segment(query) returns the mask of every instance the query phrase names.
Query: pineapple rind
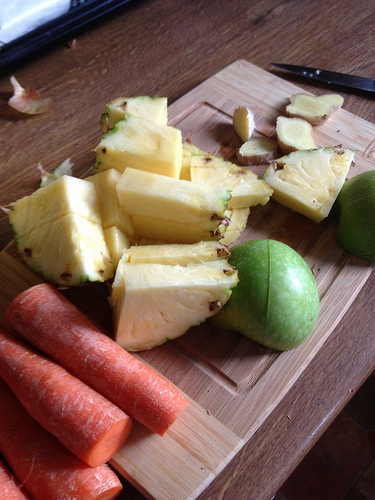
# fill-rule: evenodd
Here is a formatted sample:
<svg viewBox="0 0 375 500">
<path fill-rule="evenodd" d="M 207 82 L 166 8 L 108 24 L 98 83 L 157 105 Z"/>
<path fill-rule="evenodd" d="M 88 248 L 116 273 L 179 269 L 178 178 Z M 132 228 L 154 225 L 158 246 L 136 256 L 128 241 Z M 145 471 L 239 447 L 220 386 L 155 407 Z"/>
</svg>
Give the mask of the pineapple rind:
<svg viewBox="0 0 375 500">
<path fill-rule="evenodd" d="M 190 265 L 185 267 L 159 264 L 134 264 L 121 261 L 119 275 L 114 296 L 112 294 L 115 335 L 116 342 L 127 350 L 140 350 L 149 349 L 166 341 L 182 335 L 191 327 L 199 324 L 217 312 L 217 307 L 222 307 L 230 297 L 232 288 L 238 283 L 238 273 L 223 259 L 204 263 Z M 142 314 L 137 313 L 141 310 Z"/>
<path fill-rule="evenodd" d="M 344 183 L 350 167 L 354 159 L 355 151 L 347 148 L 338 148 L 328 147 L 305 151 L 296 151 L 280 158 L 270 164 L 263 177 L 274 191 L 272 198 L 281 204 L 307 217 L 317 223 L 321 222 L 329 213 Z"/>
</svg>

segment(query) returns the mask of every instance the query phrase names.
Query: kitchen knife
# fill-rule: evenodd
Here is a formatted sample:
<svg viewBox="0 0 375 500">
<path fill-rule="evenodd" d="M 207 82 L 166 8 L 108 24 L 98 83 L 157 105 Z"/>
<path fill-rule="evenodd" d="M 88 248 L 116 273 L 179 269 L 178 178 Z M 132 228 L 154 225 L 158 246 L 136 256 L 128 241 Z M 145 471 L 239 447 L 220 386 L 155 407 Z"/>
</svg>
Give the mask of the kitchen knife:
<svg viewBox="0 0 375 500">
<path fill-rule="evenodd" d="M 293 73 L 302 76 L 331 84 L 339 85 L 343 86 L 371 92 L 375 92 L 375 79 L 367 78 L 346 74 L 302 66 L 285 64 L 271 63 L 271 65 L 276 67 Z"/>
</svg>

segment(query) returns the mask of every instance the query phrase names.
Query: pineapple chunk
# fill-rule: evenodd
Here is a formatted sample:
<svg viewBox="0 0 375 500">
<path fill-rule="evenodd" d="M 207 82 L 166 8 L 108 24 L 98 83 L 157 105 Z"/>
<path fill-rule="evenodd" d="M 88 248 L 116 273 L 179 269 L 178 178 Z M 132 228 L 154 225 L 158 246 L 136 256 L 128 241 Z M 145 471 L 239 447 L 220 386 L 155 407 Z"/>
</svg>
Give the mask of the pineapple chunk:
<svg viewBox="0 0 375 500">
<path fill-rule="evenodd" d="M 121 173 L 114 169 L 109 169 L 86 178 L 85 180 L 93 183 L 94 184 L 102 220 L 102 226 L 104 230 L 115 226 L 122 232 L 130 238 L 134 233 L 134 229 L 130 215 L 125 214 L 119 203 L 116 187 L 121 177 Z"/>
<path fill-rule="evenodd" d="M 120 97 L 110 102 L 106 107 L 106 112 L 101 117 L 101 127 L 103 132 L 106 132 L 112 128 L 115 123 L 129 114 L 161 125 L 167 125 L 168 121 L 167 98 L 165 97 L 157 97 L 153 98 L 148 96 L 137 96 L 133 97 Z"/>
<path fill-rule="evenodd" d="M 231 198 L 228 202 L 228 209 L 248 208 L 259 204 L 264 205 L 268 202 L 272 194 L 272 190 L 264 180 L 258 179 L 257 175 L 247 169 L 242 168 L 219 157 L 212 155 L 203 155 L 197 154 L 192 156 L 190 173 L 192 182 L 211 187 L 217 187 L 222 186 L 231 191 Z"/>
<path fill-rule="evenodd" d="M 329 147 L 306 151 L 297 151 L 278 159 L 269 166 L 264 175 L 265 179 L 274 191 L 273 199 L 283 205 L 306 216 L 317 223 L 327 217 L 342 187 L 350 167 L 354 159 L 355 151 L 345 148 L 334 148 Z"/>
<path fill-rule="evenodd" d="M 182 140 L 181 131 L 173 127 L 160 125 L 128 115 L 123 119 L 119 120 L 111 130 L 105 134 L 96 149 L 96 172 L 113 168 L 122 173 L 128 167 L 147 171 L 178 179 L 180 175 L 182 156 Z"/>
<path fill-rule="evenodd" d="M 235 209 L 231 211 L 229 216 L 231 221 L 223 237 L 220 241 L 221 244 L 228 246 L 232 244 L 240 235 L 244 230 L 246 228 L 248 217 L 250 213 L 250 208 L 244 208 L 240 209 Z"/>
<path fill-rule="evenodd" d="M 113 268 L 104 238 L 94 185 L 84 180 L 65 175 L 37 190 L 29 196 L 19 199 L 13 204 L 9 213 L 9 219 L 15 235 L 15 241 L 19 251 L 28 266 L 32 269 L 43 274 L 46 278 L 58 284 L 72 286 L 81 284 L 87 281 L 105 281 L 113 276 Z"/>
<path fill-rule="evenodd" d="M 60 285 L 69 286 L 75 286 L 83 284 L 88 281 L 97 281 L 102 282 L 113 277 L 113 267 L 104 238 L 102 227 L 99 223 L 93 222 L 77 214 L 69 213 L 57 219 L 53 219 L 25 234 L 19 235 L 16 239 L 17 247 L 26 264 L 33 270 L 40 273 L 48 280 Z"/>
<path fill-rule="evenodd" d="M 114 226 L 108 228 L 103 231 L 105 241 L 108 248 L 109 255 L 114 268 L 115 269 L 117 268 L 119 260 L 121 259 L 123 254 L 130 246 L 130 242 L 128 238 L 121 230 Z"/>
<path fill-rule="evenodd" d="M 30 232 L 50 221 L 57 219 L 70 213 L 75 213 L 93 222 L 101 223 L 101 217 L 97 202 L 95 190 L 94 186 L 90 183 L 72 176 L 64 175 L 44 187 L 38 189 L 30 195 L 19 199 L 11 205 L 11 209 L 9 213 L 9 219 L 16 237 Z"/>
<path fill-rule="evenodd" d="M 224 220 L 228 202 L 231 196 L 229 190 L 222 188 L 212 188 L 193 183 L 185 180 L 175 179 L 152 173 L 131 168 L 127 168 L 122 175 L 117 187 L 119 202 L 126 213 L 133 216 L 137 215 L 152 217 L 178 222 L 182 225 L 187 224 L 200 225 L 203 230 L 216 230 L 220 221 Z"/>
<path fill-rule="evenodd" d="M 114 283 L 114 291 L 111 297 L 113 309 L 113 319 L 115 335 L 115 341 L 124 348 L 130 351 L 136 351 L 149 349 L 180 336 L 189 330 L 192 326 L 197 325 L 220 310 L 230 297 L 231 291 L 238 281 L 238 273 L 223 259 L 184 266 L 165 265 L 156 263 L 129 263 L 122 259 L 119 264 Z"/>
<path fill-rule="evenodd" d="M 230 255 L 227 247 L 218 242 L 205 241 L 201 241 L 195 244 L 174 244 L 156 245 L 132 246 L 122 254 L 125 262 L 136 263 L 157 263 L 167 265 L 177 265 L 184 266 L 213 260 L 221 258 L 226 258 Z"/>
<path fill-rule="evenodd" d="M 182 142 L 182 163 L 180 175 L 180 179 L 191 181 L 190 171 L 192 155 L 196 154 L 205 154 L 205 152 L 201 150 L 196 146 L 188 142 Z"/>
<path fill-rule="evenodd" d="M 216 221 L 215 226 L 208 228 L 204 225 L 187 223 L 183 221 L 174 221 L 151 216 L 139 215 L 132 215 L 132 221 L 135 231 L 134 240 L 141 243 L 143 239 L 151 239 L 160 241 L 167 243 L 192 244 L 201 241 L 217 241 L 221 239 L 226 232 L 227 226 L 230 222 L 227 218 L 222 221 Z"/>
</svg>

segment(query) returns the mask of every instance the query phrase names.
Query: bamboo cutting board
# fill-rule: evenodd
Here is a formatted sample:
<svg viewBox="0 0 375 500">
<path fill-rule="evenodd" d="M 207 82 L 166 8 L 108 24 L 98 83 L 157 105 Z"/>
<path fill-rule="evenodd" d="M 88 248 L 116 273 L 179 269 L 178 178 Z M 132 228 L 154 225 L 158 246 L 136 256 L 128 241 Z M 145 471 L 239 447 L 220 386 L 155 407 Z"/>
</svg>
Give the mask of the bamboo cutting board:
<svg viewBox="0 0 375 500">
<path fill-rule="evenodd" d="M 148 498 L 160 500 L 182 500 L 195 499 L 237 453 L 282 399 L 322 346 L 339 322 L 370 275 L 373 266 L 346 253 L 336 242 L 334 236 L 335 222 L 328 219 L 317 225 L 271 201 L 265 206 L 252 208 L 246 229 L 237 241 L 261 238 L 277 239 L 289 245 L 301 254 L 314 272 L 319 289 L 321 304 L 320 314 L 313 334 L 301 347 L 289 352 L 279 353 L 266 349 L 235 333 L 217 331 L 205 324 L 194 328 L 181 338 L 159 347 L 137 355 L 172 381 L 190 398 L 191 405 L 163 437 L 154 434 L 136 423 L 128 441 L 110 463 Z M 275 121 L 291 95 L 301 89 L 241 59 L 227 67 L 172 104 L 169 109 L 170 123 L 181 129 L 185 140 L 189 138 L 200 148 L 232 160 L 240 143 L 232 128 L 232 114 L 237 105 L 245 105 L 254 111 L 257 135 L 275 136 Z M 339 144 L 356 150 L 356 164 L 350 170 L 349 177 L 374 168 L 375 144 L 375 126 L 341 109 L 327 123 L 313 130 L 317 146 L 334 146 Z M 40 280 L 7 251 L 0 253 L 0 306 L 2 311 L 16 294 Z M 106 300 L 107 290 L 104 285 L 90 285 L 81 289 L 66 292 L 67 296 L 104 328 L 110 328 L 110 311 Z M 253 171 L 262 176 L 266 167 L 255 167 Z"/>
</svg>

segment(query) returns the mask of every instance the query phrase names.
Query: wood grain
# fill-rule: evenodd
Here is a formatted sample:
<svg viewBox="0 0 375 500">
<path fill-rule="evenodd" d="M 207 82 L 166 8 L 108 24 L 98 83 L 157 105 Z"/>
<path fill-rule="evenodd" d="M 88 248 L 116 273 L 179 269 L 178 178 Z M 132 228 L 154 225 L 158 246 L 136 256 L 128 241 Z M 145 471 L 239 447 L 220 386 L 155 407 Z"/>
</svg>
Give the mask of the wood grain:
<svg viewBox="0 0 375 500">
<path fill-rule="evenodd" d="M 371 274 L 372 266 L 346 253 L 334 239 L 335 221 L 328 219 L 321 225 L 317 225 L 271 201 L 266 206 L 253 208 L 246 228 L 238 241 L 271 237 L 294 247 L 316 271 L 316 280 L 319 288 L 321 307 L 317 325 L 311 337 L 300 347 L 288 352 L 276 353 L 232 332 L 218 331 L 206 324 L 197 327 L 179 339 L 168 344 L 137 355 L 170 379 L 191 399 L 191 405 L 162 439 L 138 425 L 124 447 L 111 461 L 111 465 L 147 497 L 158 499 L 196 499 L 254 434 L 283 399 L 327 340 Z M 170 108 L 170 121 L 181 129 L 185 138 L 190 137 L 195 144 L 209 152 L 220 152 L 224 146 L 230 158 L 237 147 L 230 120 L 234 110 L 240 104 L 246 104 L 254 111 L 258 134 L 273 136 L 276 116 L 289 95 L 298 91 L 298 87 L 283 81 L 246 61 L 240 60 L 221 71 L 175 102 Z M 338 133 L 343 144 L 348 140 L 357 151 L 358 160 L 350 175 L 366 170 L 372 165 L 366 152 L 375 132 L 375 127 L 343 110 L 316 131 L 316 141 L 320 146 L 336 145 Z M 3 308 L 16 292 L 30 285 L 33 275 L 21 271 L 21 264 L 3 252 L 1 261 L 4 290 L 0 284 L 0 304 Z M 101 308 L 101 302 L 92 302 L 92 312 Z M 263 96 L 273 94 L 267 101 Z M 82 297 L 87 292 L 82 288 Z"/>
<path fill-rule="evenodd" d="M 168 95 L 170 104 L 232 62 L 242 58 L 270 71 L 269 62 L 303 64 L 370 77 L 374 77 L 375 44 L 373 27 L 375 19 L 372 1 L 352 2 L 341 0 L 288 1 L 278 0 L 251 2 L 228 0 L 177 2 L 173 0 L 142 0 L 79 34 L 74 50 L 65 45 L 53 47 L 23 64 L 15 66 L 0 77 L 0 203 L 4 205 L 34 190 L 38 184 L 37 161 L 49 171 L 70 155 L 75 165 L 75 173 L 80 176 L 91 166 L 94 158 L 92 151 L 100 137 L 98 119 L 106 102 L 119 95 L 130 94 Z M 199 500 L 244 498 L 252 500 L 268 500 L 374 368 L 375 348 L 373 338 L 374 296 L 375 277 L 373 272 L 352 305 L 303 373 L 255 434 L 212 483 L 200 495 Z M 272 73 L 314 94 L 336 91 L 345 97 L 344 109 L 372 123 L 375 118 L 375 101 L 372 95 L 314 82 L 272 69 Z M 54 99 L 55 105 L 51 113 L 34 117 L 18 115 L 6 105 L 11 93 L 9 78 L 14 73 L 23 85 L 36 88 Z M 13 236 L 4 213 L 0 218 L 0 243 L 3 248 Z M 145 497 L 125 481 L 121 500 L 137 500 Z M 109 328 L 108 311 L 103 304 L 103 311 L 98 311 L 98 322 Z M 88 305 L 75 290 L 67 293 L 85 311 Z M 91 287 L 89 300 L 104 300 L 102 289 Z M 175 376 L 177 383 L 183 375 L 184 364 L 178 367 Z M 374 153 L 374 142 L 368 151 Z"/>
</svg>

